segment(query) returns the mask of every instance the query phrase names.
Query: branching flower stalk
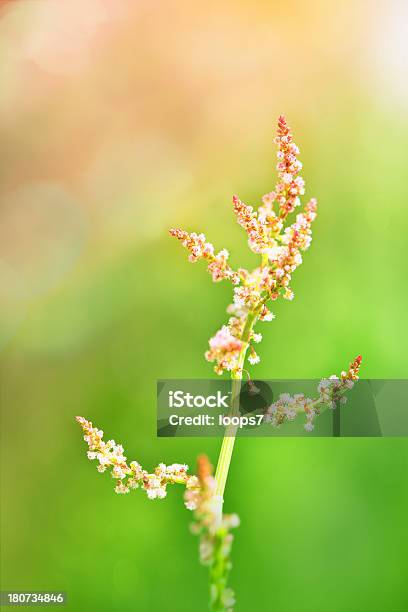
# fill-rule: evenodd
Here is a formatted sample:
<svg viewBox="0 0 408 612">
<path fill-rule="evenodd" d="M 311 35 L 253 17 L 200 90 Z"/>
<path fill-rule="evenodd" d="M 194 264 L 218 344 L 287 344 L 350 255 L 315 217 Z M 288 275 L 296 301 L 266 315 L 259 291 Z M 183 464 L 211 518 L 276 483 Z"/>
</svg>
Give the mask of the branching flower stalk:
<svg viewBox="0 0 408 612">
<path fill-rule="evenodd" d="M 253 330 L 258 320 L 272 320 L 274 316 L 265 305 L 269 301 L 275 301 L 280 296 L 292 301 L 294 295 L 289 285 L 292 273 L 302 262 L 301 252 L 309 248 L 311 241 L 311 225 L 316 217 L 317 202 L 314 198 L 306 204 L 303 212 L 298 214 L 294 223 L 285 225 L 289 214 L 301 205 L 300 198 L 304 193 L 305 182 L 300 175 L 302 164 L 298 159 L 299 149 L 294 142 L 285 118 L 280 115 L 275 141 L 277 145 L 277 163 L 278 181 L 274 190 L 262 197 L 263 204 L 257 211 L 243 203 L 237 196 L 233 196 L 233 206 L 238 222 L 247 233 L 249 249 L 261 256 L 260 266 L 251 272 L 241 268 L 235 271 L 227 264 L 228 252 L 224 249 L 214 256 L 214 246 L 207 242 L 203 234 L 188 233 L 179 229 L 171 230 L 171 234 L 180 240 L 190 253 L 189 260 L 193 262 L 203 259 L 208 261 L 208 269 L 215 282 L 228 278 L 235 286 L 233 304 L 229 305 L 228 312 L 233 315 L 210 341 L 210 349 L 206 354 L 207 360 L 216 362 L 215 370 L 218 375 L 227 369 L 233 379 L 233 411 L 238 409 L 240 386 L 246 357 L 249 350 L 248 360 L 252 365 L 260 361 L 253 344 L 262 340 L 261 334 L 255 334 Z M 235 441 L 236 428 L 229 426 L 225 433 L 216 470 L 216 495 L 219 502 L 221 515 L 225 487 Z"/>
<path fill-rule="evenodd" d="M 306 186 L 300 174 L 302 165 L 298 158 L 299 152 L 285 118 L 279 116 L 276 136 L 278 180 L 273 191 L 263 196 L 262 203 L 257 210 L 243 203 L 237 196 L 233 196 L 233 209 L 238 223 L 246 231 L 249 248 L 260 257 L 259 265 L 252 272 L 242 268 L 234 270 L 229 263 L 229 253 L 225 248 L 216 253 L 213 245 L 207 241 L 204 234 L 189 233 L 180 229 L 170 229 L 170 234 L 179 240 L 189 252 L 189 260 L 194 263 L 204 259 L 214 282 L 228 279 L 234 286 L 233 302 L 228 308 L 229 320 L 209 341 L 209 348 L 205 354 L 207 360 L 214 363 L 214 370 L 219 375 L 229 371 L 232 381 L 231 416 L 238 415 L 241 383 L 247 360 L 251 366 L 261 361 L 254 346 L 262 340 L 262 334 L 254 332 L 257 322 L 272 321 L 275 317 L 268 305 L 281 297 L 292 301 L 294 294 L 290 286 L 293 271 L 302 263 L 302 254 L 311 244 L 311 226 L 316 217 L 317 203 L 315 199 L 309 200 L 293 221 L 289 221 L 290 216 L 300 205 Z M 189 475 L 186 464 L 159 464 L 153 473 L 146 472 L 136 460 L 128 463 L 122 447 L 113 440 L 103 442 L 103 433 L 82 417 L 77 417 L 89 447 L 88 458 L 98 461 L 98 471 L 103 472 L 109 469 L 116 482 L 115 489 L 116 493 L 126 493 L 135 488 L 144 489 L 150 499 L 166 497 L 168 484 L 183 484 L 186 488 L 184 496 L 186 507 L 194 512 L 193 532 L 200 535 L 200 557 L 203 564 L 209 565 L 211 609 L 218 612 L 233 609 L 234 594 L 227 584 L 230 569 L 231 529 L 239 525 L 238 516 L 223 514 L 224 493 L 238 427 L 231 425 L 226 428 L 214 478 L 209 460 L 203 455 L 198 458 L 197 475 Z M 305 430 L 312 431 L 314 418 L 327 408 L 333 408 L 346 401 L 345 394 L 358 378 L 361 356 L 358 356 L 340 376 L 333 376 L 318 383 L 317 398 L 312 399 L 300 394 L 292 396 L 284 394 L 265 411 L 264 422 L 278 427 L 304 413 L 306 417 Z"/>
</svg>

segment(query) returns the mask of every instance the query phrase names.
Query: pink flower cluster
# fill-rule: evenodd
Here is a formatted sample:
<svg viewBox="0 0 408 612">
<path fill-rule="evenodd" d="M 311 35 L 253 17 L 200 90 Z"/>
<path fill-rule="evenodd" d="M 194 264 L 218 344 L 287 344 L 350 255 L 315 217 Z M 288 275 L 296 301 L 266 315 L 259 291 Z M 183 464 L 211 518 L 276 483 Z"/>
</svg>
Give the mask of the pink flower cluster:
<svg viewBox="0 0 408 612">
<path fill-rule="evenodd" d="M 293 421 L 299 413 L 304 413 L 306 417 L 305 430 L 311 432 L 314 428 L 313 420 L 326 407 L 334 410 L 339 403 L 344 404 L 347 400 L 345 393 L 353 387 L 354 383 L 359 377 L 359 369 L 363 358 L 359 355 L 350 365 L 347 371 L 341 372 L 340 378 L 334 375 L 328 378 L 321 380 L 317 388 L 318 392 L 318 396 L 314 399 L 307 398 L 304 394 L 296 394 L 292 396 L 287 393 L 281 394 L 276 402 L 269 406 L 265 414 L 264 420 L 273 426 L 278 427 L 287 421 Z"/>
<path fill-rule="evenodd" d="M 238 359 L 243 346 L 243 343 L 237 335 L 233 335 L 229 326 L 224 325 L 209 341 L 210 348 L 205 354 L 205 358 L 211 362 L 216 362 L 215 371 L 220 375 L 224 370 L 233 371 L 236 369 L 238 363 Z"/>
<path fill-rule="evenodd" d="M 284 116 L 282 114 L 278 119 L 278 123 L 277 134 L 275 140 L 278 148 L 277 155 L 278 160 L 276 168 L 278 173 L 278 181 L 274 190 L 263 197 L 263 203 L 262 214 L 267 216 L 271 214 L 273 202 L 277 202 L 279 209 L 279 219 L 285 219 L 300 203 L 299 196 L 303 195 L 305 191 L 305 183 L 302 177 L 298 176 L 303 166 L 297 157 L 300 153 L 298 146 L 294 143 L 292 135 L 289 127 Z M 272 214 L 272 220 L 276 215 Z"/>
<path fill-rule="evenodd" d="M 299 175 L 302 165 L 298 159 L 299 150 L 293 139 L 285 118 L 280 116 L 278 122 L 276 141 L 278 148 L 278 181 L 274 191 L 264 196 L 262 204 L 256 212 L 253 207 L 243 203 L 237 196 L 233 196 L 233 208 L 239 224 L 246 232 L 250 249 L 261 256 L 261 264 L 251 272 L 243 268 L 233 271 L 227 262 L 228 252 L 224 250 L 214 256 L 214 247 L 207 242 L 203 234 L 188 233 L 178 228 L 170 231 L 190 252 L 189 260 L 194 262 L 201 258 L 206 260 L 214 281 L 229 279 L 235 284 L 233 302 L 228 308 L 231 318 L 210 340 L 210 347 L 205 355 L 207 360 L 215 363 L 215 371 L 220 375 L 224 370 L 236 372 L 240 369 L 239 358 L 249 349 L 249 363 L 258 363 L 259 359 L 251 343 L 258 337 L 249 333 L 248 337 L 243 336 L 248 315 L 254 316 L 253 325 L 257 320 L 268 321 L 274 318 L 267 305 L 268 300 L 276 300 L 280 296 L 291 301 L 294 296 L 290 283 L 294 271 L 302 262 L 302 252 L 308 249 L 311 243 L 311 226 L 316 217 L 317 204 L 315 199 L 310 200 L 292 223 L 285 226 L 288 216 L 300 203 L 300 196 L 304 194 L 305 182 Z"/>
<path fill-rule="evenodd" d="M 233 206 L 239 225 L 244 228 L 248 236 L 248 244 L 253 252 L 261 254 L 268 248 L 269 244 L 268 228 L 265 223 L 258 219 L 258 213 L 253 211 L 253 207 L 245 204 L 235 195 L 233 197 Z"/>
<path fill-rule="evenodd" d="M 267 274 L 263 281 L 263 285 L 268 292 L 271 299 L 276 300 L 282 291 L 285 299 L 293 299 L 294 295 L 289 286 L 291 280 L 291 276 L 294 270 L 303 262 L 301 252 L 307 250 L 311 243 L 311 225 L 317 215 L 316 211 L 317 203 L 314 198 L 306 204 L 304 212 L 297 215 L 294 223 L 285 229 L 283 234 L 280 238 L 281 245 L 274 246 L 268 250 L 269 266 L 267 269 Z"/>
<path fill-rule="evenodd" d="M 183 246 L 190 252 L 189 261 L 193 263 L 199 260 L 204 259 L 208 261 L 208 270 L 211 274 L 214 282 L 218 282 L 224 279 L 228 279 L 234 284 L 238 284 L 240 280 L 238 273 L 233 271 L 227 262 L 229 255 L 227 249 L 222 249 L 218 254 L 214 255 L 214 247 L 211 243 L 207 242 L 204 234 L 189 233 L 180 229 L 171 229 L 169 234 L 181 241 Z"/>
</svg>

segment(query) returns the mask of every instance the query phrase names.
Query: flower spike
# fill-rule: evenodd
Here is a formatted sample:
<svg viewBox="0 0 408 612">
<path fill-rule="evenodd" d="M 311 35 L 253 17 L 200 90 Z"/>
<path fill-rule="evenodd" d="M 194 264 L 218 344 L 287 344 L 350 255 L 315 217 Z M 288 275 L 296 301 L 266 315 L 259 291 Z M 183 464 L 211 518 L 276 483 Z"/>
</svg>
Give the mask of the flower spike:
<svg viewBox="0 0 408 612">
<path fill-rule="evenodd" d="M 112 440 L 104 443 L 103 436 L 103 431 L 94 427 L 92 423 L 79 415 L 75 418 L 84 431 L 84 439 L 87 443 L 89 448 L 87 455 L 90 460 L 95 460 L 99 462 L 97 468 L 100 473 L 110 469 L 111 475 L 116 481 L 115 492 L 119 494 L 126 494 L 132 489 L 141 487 L 146 492 L 148 499 L 164 498 L 167 493 L 166 488 L 168 484 L 183 484 L 191 490 L 198 486 L 197 478 L 187 474 L 189 467 L 184 464 L 174 464 L 167 466 L 163 463 L 159 464 L 153 473 L 148 473 L 138 462 L 133 461 L 128 464 L 125 456 L 123 447 Z M 188 506 L 189 509 L 194 509 Z"/>
<path fill-rule="evenodd" d="M 287 393 L 281 394 L 276 402 L 269 406 L 265 414 L 264 420 L 273 426 L 278 427 L 286 421 L 291 421 L 295 419 L 298 414 L 304 412 L 306 417 L 305 430 L 309 432 L 314 429 L 313 420 L 327 407 L 333 410 L 340 404 L 346 403 L 347 399 L 345 393 L 352 388 L 359 377 L 359 370 L 362 359 L 361 354 L 353 360 L 347 371 L 342 371 L 339 378 L 335 374 L 327 378 L 321 380 L 317 388 L 318 396 L 314 399 L 307 398 L 304 394 L 297 394 L 292 396 Z"/>
<path fill-rule="evenodd" d="M 285 118 L 280 115 L 275 142 L 278 147 L 278 182 L 274 191 L 264 196 L 262 205 L 257 210 L 241 201 L 237 196 L 233 195 L 233 207 L 238 223 L 247 233 L 250 250 L 261 255 L 262 264 L 251 272 L 241 268 L 235 273 L 227 263 L 228 252 L 224 250 L 215 255 L 213 245 L 207 242 L 204 234 L 189 233 L 174 228 L 170 234 L 178 238 L 190 253 L 191 263 L 203 258 L 208 261 L 208 268 L 215 282 L 227 278 L 235 284 L 233 302 L 226 311 L 233 316 L 209 341 L 210 347 L 205 356 L 208 361 L 215 362 L 214 370 L 218 375 L 226 371 L 239 375 L 242 370 L 239 360 L 249 346 L 251 341 L 259 341 L 261 336 L 250 333 L 244 338 L 245 323 L 249 313 L 253 313 L 254 320 L 271 321 L 274 317 L 266 302 L 278 300 L 279 296 L 292 301 L 294 294 L 290 286 L 292 274 L 302 262 L 302 253 L 308 249 L 311 243 L 311 226 L 316 217 L 317 203 L 315 199 L 310 200 L 291 225 L 284 226 L 288 216 L 300 203 L 300 196 L 304 194 L 304 181 L 299 175 L 302 165 L 297 157 L 299 152 Z M 250 364 L 257 364 L 261 359 L 251 345 L 248 357 Z"/>
<path fill-rule="evenodd" d="M 208 271 L 211 273 L 213 281 L 216 282 L 226 279 L 230 280 L 234 284 L 238 284 L 240 279 L 238 273 L 234 272 L 227 262 L 230 253 L 225 249 L 221 250 L 216 256 L 214 253 L 214 247 L 211 243 L 207 242 L 204 234 L 189 233 L 180 229 L 171 229 L 169 232 L 171 236 L 175 237 L 182 242 L 182 245 L 190 252 L 189 261 L 193 263 L 201 259 L 208 260 Z"/>
</svg>

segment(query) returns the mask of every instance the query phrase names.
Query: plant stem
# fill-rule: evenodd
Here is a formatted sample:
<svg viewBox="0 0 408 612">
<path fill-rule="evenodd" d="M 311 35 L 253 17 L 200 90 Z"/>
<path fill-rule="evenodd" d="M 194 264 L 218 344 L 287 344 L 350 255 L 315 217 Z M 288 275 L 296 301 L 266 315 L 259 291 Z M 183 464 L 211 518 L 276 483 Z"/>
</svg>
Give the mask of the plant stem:
<svg viewBox="0 0 408 612">
<path fill-rule="evenodd" d="M 227 530 L 219 528 L 214 537 L 214 542 L 213 561 L 210 567 L 210 608 L 212 612 L 225 612 L 226 609 L 231 609 L 231 605 L 228 604 L 228 599 L 231 599 L 231 594 L 227 588 L 228 577 L 231 566 L 229 554 L 232 536 L 229 535 Z"/>
<path fill-rule="evenodd" d="M 223 498 L 238 426 L 230 425 L 226 429 L 222 443 L 215 476 L 216 484 L 215 497 L 217 501 L 216 516 L 216 530 L 214 536 L 214 551 L 213 560 L 210 567 L 210 604 L 212 612 L 221 612 L 232 609 L 232 602 L 228 603 L 231 598 L 232 591 L 226 587 L 230 568 L 229 552 L 232 539 L 222 522 L 223 516 Z M 260 310 L 255 309 L 248 313 L 241 337 L 242 345 L 236 370 L 232 374 L 232 388 L 230 416 L 234 416 L 239 414 L 241 384 L 243 368 L 252 330 Z"/>
<path fill-rule="evenodd" d="M 222 443 L 215 476 L 216 482 L 216 487 L 215 494 L 219 502 L 219 518 L 222 519 L 223 498 L 235 441 L 237 430 L 237 426 L 230 425 L 226 429 Z M 243 331 L 241 336 L 242 346 L 238 360 L 237 370 L 232 375 L 232 389 L 231 410 L 230 415 L 233 416 L 239 412 L 239 401 L 242 377 L 242 372 L 249 343 L 250 336 L 258 315 L 260 311 L 256 310 L 248 313 Z"/>
</svg>

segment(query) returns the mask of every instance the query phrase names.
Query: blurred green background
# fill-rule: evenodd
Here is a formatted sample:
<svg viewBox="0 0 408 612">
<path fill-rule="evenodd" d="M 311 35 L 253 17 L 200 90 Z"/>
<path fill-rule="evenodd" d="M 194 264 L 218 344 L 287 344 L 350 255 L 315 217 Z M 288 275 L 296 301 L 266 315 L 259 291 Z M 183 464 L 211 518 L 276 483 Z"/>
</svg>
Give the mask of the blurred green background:
<svg viewBox="0 0 408 612">
<path fill-rule="evenodd" d="M 113 494 L 113 482 L 85 458 L 85 444 L 73 416 L 84 415 L 125 446 L 127 456 L 151 469 L 160 461 L 194 463 L 198 452 L 207 452 L 215 464 L 220 440 L 155 439 L 155 382 L 157 378 L 209 377 L 213 371 L 203 358 L 208 339 L 226 319 L 225 308 L 232 296 L 228 283 L 213 285 L 203 266 L 187 264 L 185 251 L 166 235 L 170 226 L 203 231 L 218 248 L 229 248 L 233 265 L 254 265 L 242 230 L 234 223 L 230 202 L 233 192 L 252 205 L 275 184 L 273 134 L 278 113 L 285 112 L 300 147 L 308 196 L 317 196 L 320 206 L 312 247 L 294 278 L 295 301 L 275 304 L 276 321 L 262 325 L 261 363 L 253 372 L 260 377 L 320 377 L 340 371 L 360 352 L 364 357 L 363 377 L 407 377 L 407 210 L 406 177 L 408 141 L 407 3 L 393 0 L 329 2 L 321 1 L 191 3 L 180 1 L 24 0 L 0 3 L 0 151 L 0 315 L 2 447 L 2 588 L 10 590 L 66 590 L 70 609 L 80 611 L 207 610 L 207 570 L 198 565 L 197 541 L 188 531 L 191 515 L 183 508 L 181 488 L 173 488 L 165 501 L 150 501 L 139 491 L 123 497 Z M 408 444 L 406 439 L 287 439 L 238 440 L 228 483 L 225 510 L 238 512 L 243 522 L 234 543 L 232 582 L 238 597 L 237 610 L 395 612 L 408 611 L 407 556 Z"/>
</svg>

